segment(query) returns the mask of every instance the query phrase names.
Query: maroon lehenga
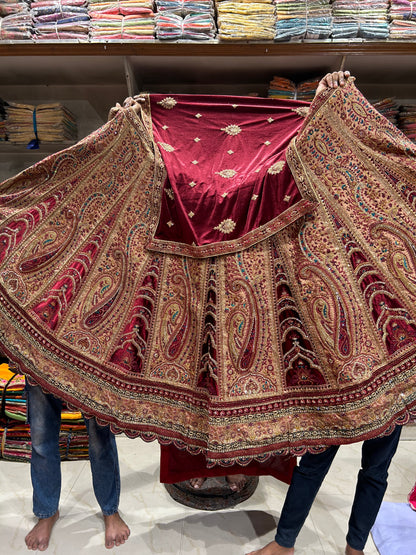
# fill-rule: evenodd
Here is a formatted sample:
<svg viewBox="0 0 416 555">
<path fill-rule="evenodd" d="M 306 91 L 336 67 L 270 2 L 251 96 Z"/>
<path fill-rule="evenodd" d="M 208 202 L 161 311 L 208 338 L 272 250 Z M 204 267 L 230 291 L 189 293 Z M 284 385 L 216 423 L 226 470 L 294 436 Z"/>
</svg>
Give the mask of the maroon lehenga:
<svg viewBox="0 0 416 555">
<path fill-rule="evenodd" d="M 76 145 L 46 159 L 2 184 L 0 210 L 0 343 L 7 356 L 34 381 L 88 415 L 110 424 L 113 430 L 201 454 L 210 466 L 263 462 L 276 453 L 295 455 L 321 449 L 323 445 L 348 443 L 380 435 L 409 419 L 416 403 L 416 147 L 366 101 L 350 80 L 346 87 L 323 91 L 309 107 L 305 103 L 264 99 L 175 95 L 147 95 L 139 114 L 132 108 L 120 110 L 111 121 Z"/>
</svg>

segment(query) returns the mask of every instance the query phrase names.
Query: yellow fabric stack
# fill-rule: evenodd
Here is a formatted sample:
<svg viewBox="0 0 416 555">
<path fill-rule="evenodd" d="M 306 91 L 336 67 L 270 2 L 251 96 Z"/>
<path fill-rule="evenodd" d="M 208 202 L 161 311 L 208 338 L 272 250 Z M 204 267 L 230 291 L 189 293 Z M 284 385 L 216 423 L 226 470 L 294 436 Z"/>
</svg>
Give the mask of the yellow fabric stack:
<svg viewBox="0 0 416 555">
<path fill-rule="evenodd" d="M 231 1 L 225 0 L 216 2 L 218 18 L 218 40 L 225 40 L 235 41 L 247 40 L 256 41 L 273 40 L 275 32 L 275 7 L 271 0 L 259 0 L 255 2 L 242 0 L 238 1 Z"/>
</svg>

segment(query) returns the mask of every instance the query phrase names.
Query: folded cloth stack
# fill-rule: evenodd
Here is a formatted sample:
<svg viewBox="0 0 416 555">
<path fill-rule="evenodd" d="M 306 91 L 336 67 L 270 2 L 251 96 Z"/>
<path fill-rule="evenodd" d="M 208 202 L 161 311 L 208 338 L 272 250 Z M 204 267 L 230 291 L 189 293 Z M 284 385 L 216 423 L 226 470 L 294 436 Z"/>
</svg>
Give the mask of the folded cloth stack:
<svg viewBox="0 0 416 555">
<path fill-rule="evenodd" d="M 297 92 L 296 99 L 298 100 L 307 101 L 311 102 L 313 99 L 321 77 L 317 77 L 312 79 L 306 80 L 302 82 L 297 85 Z"/>
<path fill-rule="evenodd" d="M 9 2 L 8 0 L 0 0 L 0 27 L 0 40 L 4 41 L 13 40 L 11 41 L 31 40 L 33 33 L 33 23 L 28 2 L 15 0 Z"/>
<path fill-rule="evenodd" d="M 326 39 L 330 37 L 332 29 L 332 13 L 330 4 L 330 0 L 274 0 L 276 7 L 276 29 L 275 40 L 279 41 L 298 40 L 303 38 L 312 39 Z"/>
<path fill-rule="evenodd" d="M 28 144 L 33 143 L 29 148 L 36 148 L 34 142 L 65 143 L 77 141 L 77 127 L 74 115 L 66 108 L 59 103 L 43 104 L 36 106 L 10 102 L 5 108 L 7 116 L 6 123 L 6 130 L 9 141 L 16 144 Z"/>
<path fill-rule="evenodd" d="M 3 17 L 13 14 L 24 12 L 29 12 L 29 0 L 0 0 L 0 16 Z"/>
<path fill-rule="evenodd" d="M 399 105 L 396 99 L 391 97 L 389 98 L 385 98 L 373 103 L 373 106 L 385 117 L 392 123 L 397 126 L 398 122 Z"/>
<path fill-rule="evenodd" d="M 154 5 L 152 0 L 121 0 L 117 2 L 99 1 L 90 0 L 89 9 L 89 14 L 91 18 L 90 35 L 91 40 L 133 40 L 148 41 L 154 40 L 155 34 L 155 14 L 153 10 Z"/>
<path fill-rule="evenodd" d="M 241 0 L 239 1 L 232 1 L 226 0 L 216 2 L 218 18 L 218 39 L 226 41 L 255 40 L 262 41 L 273 40 L 275 33 L 275 8 L 271 0 L 263 0 L 255 2 Z"/>
<path fill-rule="evenodd" d="M 208 13 L 191 13 L 184 16 L 171 12 L 166 11 L 156 15 L 156 35 L 158 39 L 173 40 L 209 40 L 215 38 L 216 34 L 216 25 L 213 16 Z"/>
<path fill-rule="evenodd" d="M 88 15 L 87 0 L 35 0 L 31 5 L 31 13 L 33 18 L 35 33 L 34 37 L 36 41 L 51 40 L 88 40 L 90 16 Z"/>
<path fill-rule="evenodd" d="M 208 13 L 214 17 L 215 11 L 213 0 L 156 0 L 157 13 L 172 12 L 184 16 L 193 13 Z"/>
<path fill-rule="evenodd" d="M 368 39 L 385 40 L 389 35 L 388 12 L 389 3 L 388 0 L 334 0 L 332 5 L 333 19 L 333 25 L 332 38 L 354 38 L 356 37 Z"/>
<path fill-rule="evenodd" d="M 0 457 L 6 460 L 29 462 L 31 455 L 30 427 L 27 423 L 27 403 L 24 391 L 25 385 L 25 376 L 13 372 L 7 364 L 0 364 L 0 394 L 1 402 L 0 425 L 0 442 L 1 448 Z M 64 407 L 61 417 L 61 427 L 59 439 L 59 445 L 60 455 L 62 460 L 88 459 L 88 436 L 84 421 L 80 412 L 71 411 Z"/>
<path fill-rule="evenodd" d="M 270 98 L 283 99 L 296 99 L 296 84 L 290 79 L 278 76 L 274 76 L 269 84 L 268 95 L 266 95 Z"/>
<path fill-rule="evenodd" d="M 411 141 L 416 142 L 416 104 L 411 105 L 404 105 L 400 106 L 398 117 L 398 126 L 401 130 Z"/>
<path fill-rule="evenodd" d="M 397 40 L 402 39 L 414 40 L 416 36 L 416 1 L 400 0 L 391 0 L 390 11 L 389 9 L 390 23 L 390 38 Z"/>
</svg>

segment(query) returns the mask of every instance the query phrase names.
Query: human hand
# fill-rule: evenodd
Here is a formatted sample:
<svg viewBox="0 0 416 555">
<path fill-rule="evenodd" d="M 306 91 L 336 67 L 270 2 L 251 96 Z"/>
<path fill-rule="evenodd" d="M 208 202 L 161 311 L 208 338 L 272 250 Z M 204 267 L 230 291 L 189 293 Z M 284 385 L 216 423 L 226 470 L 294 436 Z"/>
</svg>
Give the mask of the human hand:
<svg viewBox="0 0 416 555">
<path fill-rule="evenodd" d="M 316 90 L 315 96 L 327 88 L 331 88 L 335 89 L 339 86 L 343 87 L 346 83 L 346 81 L 350 75 L 350 71 L 336 71 L 331 73 L 327 73 L 320 81 Z"/>
</svg>

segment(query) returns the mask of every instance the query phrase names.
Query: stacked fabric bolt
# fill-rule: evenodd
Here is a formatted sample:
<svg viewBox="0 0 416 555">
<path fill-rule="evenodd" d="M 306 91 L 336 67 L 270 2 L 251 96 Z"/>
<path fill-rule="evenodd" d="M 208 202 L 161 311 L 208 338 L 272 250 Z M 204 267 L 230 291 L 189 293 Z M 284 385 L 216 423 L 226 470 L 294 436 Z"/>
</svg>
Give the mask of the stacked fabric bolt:
<svg viewBox="0 0 416 555">
<path fill-rule="evenodd" d="M 34 0 L 31 5 L 31 14 L 33 18 L 35 33 L 35 40 L 43 41 L 44 40 L 88 40 L 89 26 L 89 18 L 87 6 L 87 0 Z"/>
<path fill-rule="evenodd" d="M 274 0 L 276 7 L 276 28 L 275 41 L 299 40 L 303 38 L 314 39 L 326 39 L 330 37 L 332 28 L 332 13 L 330 4 L 330 0 L 305 0 L 301 1 L 293 0 Z"/>
<path fill-rule="evenodd" d="M 212 0 L 156 0 L 157 13 L 156 18 L 156 35 L 158 39 L 173 40 L 206 40 L 213 39 L 216 34 L 216 25 L 214 17 L 214 5 Z"/>
<path fill-rule="evenodd" d="M 218 38 L 225 41 L 254 40 L 264 41 L 273 40 L 275 33 L 274 29 L 275 23 L 274 6 L 271 0 L 259 0 L 255 2 L 241 0 L 237 1 L 223 0 L 225 1 L 217 1 L 216 5 L 218 17 Z"/>
<path fill-rule="evenodd" d="M 274 76 L 269 84 L 268 95 L 266 95 L 270 98 L 285 99 L 295 99 L 296 95 L 296 84 L 290 79 L 278 76 Z"/>
<path fill-rule="evenodd" d="M 0 0 L 0 16 L 3 17 L 13 14 L 24 12 L 28 12 L 29 8 L 29 0 Z"/>
<path fill-rule="evenodd" d="M 74 142 L 77 138 L 77 127 L 75 118 L 71 112 L 59 103 L 48 104 L 44 104 L 36 106 L 23 104 L 11 103 L 5 107 L 7 116 L 6 125 L 6 131 L 10 142 L 18 144 L 28 144 L 28 148 L 37 148 L 39 143 L 46 142 L 58 143 L 65 142 Z"/>
<path fill-rule="evenodd" d="M 213 0 L 156 0 L 157 13 L 162 13 L 166 11 L 176 13 L 183 16 L 192 13 L 209 13 L 210 15 L 214 15 L 214 5 Z"/>
<path fill-rule="evenodd" d="M 414 40 L 416 36 L 416 1 L 400 0 L 391 0 L 391 4 L 389 12 L 390 20 L 390 25 L 389 29 L 390 33 L 390 38 L 397 40 L 398 39 L 403 39 Z"/>
<path fill-rule="evenodd" d="M 307 101 L 311 102 L 313 99 L 321 77 L 315 77 L 317 78 L 310 79 L 302 82 L 297 85 L 297 92 L 296 99 L 298 100 Z"/>
<path fill-rule="evenodd" d="M 333 25 L 332 38 L 352 38 L 357 37 L 369 39 L 385 40 L 389 35 L 388 14 L 389 0 L 334 0 L 332 7 L 333 17 Z"/>
<path fill-rule="evenodd" d="M 1 459 L 25 462 L 30 461 L 31 453 L 30 426 L 26 423 L 27 417 L 27 402 L 24 392 L 25 380 L 23 376 L 12 371 L 7 364 L 0 364 L 0 397 L 1 401 L 0 430 Z M 62 413 L 59 441 L 60 456 L 62 460 L 88 459 L 88 434 L 81 413 L 70 411 L 64 406 Z"/>
<path fill-rule="evenodd" d="M 182 16 L 172 12 L 165 11 L 156 16 L 156 35 L 158 39 L 171 40 L 176 40 L 180 39 L 187 40 L 206 40 L 213 39 L 216 34 L 216 25 L 213 16 L 207 13 L 193 13 Z"/>
<path fill-rule="evenodd" d="M 91 18 L 90 36 L 91 40 L 136 40 L 145 41 L 154 40 L 155 32 L 155 14 L 153 10 L 153 0 L 122 0 L 114 2 L 98 0 L 90 0 L 89 9 L 89 14 Z"/>
<path fill-rule="evenodd" d="M 33 33 L 33 24 L 28 1 L 22 0 L 0 0 L 0 40 L 4 41 L 9 40 L 17 41 L 18 40 L 31 40 Z"/>
<path fill-rule="evenodd" d="M 404 105 L 400 106 L 398 117 L 398 126 L 401 130 L 411 141 L 416 142 L 416 103 L 411 105 Z"/>
<path fill-rule="evenodd" d="M 373 106 L 385 117 L 392 123 L 397 126 L 398 120 L 399 106 L 397 101 L 395 98 L 389 97 L 378 101 L 373 103 Z"/>
</svg>

